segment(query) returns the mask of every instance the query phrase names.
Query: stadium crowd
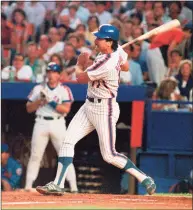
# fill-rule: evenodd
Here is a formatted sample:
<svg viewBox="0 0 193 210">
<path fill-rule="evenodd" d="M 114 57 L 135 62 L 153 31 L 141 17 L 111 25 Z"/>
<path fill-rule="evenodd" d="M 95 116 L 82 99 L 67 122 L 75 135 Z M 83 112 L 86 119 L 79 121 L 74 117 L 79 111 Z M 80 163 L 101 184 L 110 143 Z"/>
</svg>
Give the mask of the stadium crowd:
<svg viewBox="0 0 193 210">
<path fill-rule="evenodd" d="M 154 98 L 174 100 L 177 99 L 192 100 L 193 77 L 192 68 L 193 49 L 192 36 L 193 27 L 192 20 L 192 11 L 193 3 L 186 1 L 170 1 L 166 2 L 158 1 L 127 1 L 123 2 L 119 1 L 87 1 L 83 2 L 77 1 L 54 1 L 50 2 L 36 1 L 28 1 L 24 2 L 14 1 L 3 1 L 1 5 L 1 40 L 2 46 L 1 59 L 2 81 L 6 81 L 43 82 L 45 75 L 45 71 L 47 63 L 52 61 L 62 66 L 61 82 L 76 82 L 75 67 L 78 55 L 83 52 L 91 53 L 90 60 L 91 65 L 97 53 L 94 46 L 94 37 L 92 33 L 97 30 L 101 24 L 111 24 L 116 26 L 120 31 L 120 45 L 121 45 L 139 36 L 150 30 L 163 24 L 173 19 L 178 19 L 182 26 L 153 37 L 146 41 L 139 42 L 131 45 L 126 49 L 128 56 L 128 60 L 130 67 L 130 71 L 126 72 L 121 72 L 120 79 L 121 83 L 129 85 L 146 85 L 150 83 L 155 84 L 158 88 L 153 96 Z M 171 78 L 176 81 L 175 88 L 169 88 L 171 92 L 165 96 L 162 92 L 160 95 L 160 85 L 162 90 L 167 88 L 166 82 Z"/>
</svg>

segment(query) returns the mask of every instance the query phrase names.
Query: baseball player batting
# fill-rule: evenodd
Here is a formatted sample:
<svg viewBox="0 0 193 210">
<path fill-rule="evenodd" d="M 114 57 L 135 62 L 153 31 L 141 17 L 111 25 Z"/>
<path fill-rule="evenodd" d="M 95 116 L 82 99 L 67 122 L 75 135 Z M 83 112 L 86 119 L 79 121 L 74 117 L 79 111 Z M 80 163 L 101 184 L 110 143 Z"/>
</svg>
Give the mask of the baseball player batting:
<svg viewBox="0 0 193 210">
<path fill-rule="evenodd" d="M 123 170 L 137 178 L 137 179 L 146 189 L 149 194 L 153 194 L 156 188 L 156 186 L 152 178 L 148 176 L 138 169 L 131 160 L 122 154 L 118 153 L 115 148 L 116 136 L 116 125 L 120 112 L 118 103 L 116 101 L 117 93 L 119 85 L 120 73 L 121 70 L 128 71 L 128 62 L 126 53 L 118 46 L 119 32 L 117 28 L 108 24 L 100 26 L 99 31 L 94 33 L 96 37 L 95 44 L 99 53 L 93 64 L 84 70 L 89 58 L 88 54 L 83 53 L 78 58 L 76 69 L 77 82 L 88 82 L 88 87 L 86 101 L 71 121 L 66 133 L 65 139 L 60 150 L 57 173 L 54 181 L 49 183 L 44 186 L 40 186 L 36 188 L 39 193 L 49 195 L 63 195 L 62 188 L 69 166 L 73 162 L 75 144 L 85 136 L 96 129 L 99 139 L 100 150 L 103 158 L 105 161 Z"/>
<path fill-rule="evenodd" d="M 59 150 L 65 137 L 66 133 L 66 125 L 64 117 L 70 112 L 72 101 L 73 103 L 73 96 L 70 89 L 59 82 L 60 78 L 60 72 L 63 70 L 60 66 L 53 62 L 48 64 L 46 74 L 48 82 L 44 84 L 40 84 L 34 87 L 28 97 L 28 101 L 26 105 L 27 111 L 30 113 L 36 111 L 36 115 L 35 124 L 33 130 L 31 146 L 31 154 L 28 165 L 27 169 L 26 182 L 25 189 L 29 191 L 32 187 L 33 183 L 36 179 L 38 175 L 41 160 L 49 140 L 51 138 L 52 143 L 56 150 L 59 156 Z M 73 164 L 70 164 L 67 176 L 67 181 L 69 181 L 70 190 L 73 192 L 77 192 L 77 187 L 75 170 Z"/>
</svg>

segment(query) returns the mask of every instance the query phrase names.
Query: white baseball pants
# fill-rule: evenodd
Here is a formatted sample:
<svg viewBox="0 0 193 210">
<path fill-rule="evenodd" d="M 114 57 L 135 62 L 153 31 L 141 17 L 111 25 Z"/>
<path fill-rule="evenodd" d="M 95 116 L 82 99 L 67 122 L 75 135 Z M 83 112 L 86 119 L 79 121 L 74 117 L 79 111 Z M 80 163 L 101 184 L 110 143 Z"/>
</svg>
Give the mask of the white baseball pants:
<svg viewBox="0 0 193 210">
<path fill-rule="evenodd" d="M 60 119 L 50 120 L 46 120 L 42 118 L 37 117 L 36 120 L 33 131 L 31 145 L 31 153 L 27 168 L 26 181 L 26 183 L 25 188 L 28 189 L 32 188 L 33 183 L 36 179 L 38 175 L 40 167 L 40 165 L 44 152 L 49 141 L 50 138 L 52 142 L 52 143 L 56 150 L 57 154 L 59 154 L 59 151 L 66 134 L 66 126 L 64 118 L 62 116 Z M 67 178 L 66 176 L 67 181 L 69 181 L 70 190 L 73 191 L 77 191 L 77 187 L 76 176 L 74 166 L 75 165 L 71 164 L 68 169 Z"/>
</svg>

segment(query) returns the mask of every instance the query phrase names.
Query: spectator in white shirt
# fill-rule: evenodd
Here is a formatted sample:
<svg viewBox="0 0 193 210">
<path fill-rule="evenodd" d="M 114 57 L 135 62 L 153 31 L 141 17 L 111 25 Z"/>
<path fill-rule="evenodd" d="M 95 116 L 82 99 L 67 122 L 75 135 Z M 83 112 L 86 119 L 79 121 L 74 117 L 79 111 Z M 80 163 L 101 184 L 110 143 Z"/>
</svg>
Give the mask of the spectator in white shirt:
<svg viewBox="0 0 193 210">
<path fill-rule="evenodd" d="M 49 29 L 48 37 L 50 41 L 49 46 L 49 47 L 46 54 L 44 54 L 44 60 L 49 61 L 51 55 L 55 53 L 59 53 L 63 51 L 64 46 L 64 42 L 59 41 L 60 39 L 59 33 L 57 29 L 58 28 L 53 27 Z"/>
<path fill-rule="evenodd" d="M 107 10 L 106 12 L 105 6 L 106 2 L 99 1 L 98 3 L 97 1 L 97 15 L 99 19 L 101 25 L 104 24 L 108 24 L 112 18 L 111 12 L 110 14 Z"/>
<path fill-rule="evenodd" d="M 28 65 L 24 65 L 24 56 L 21 54 L 16 54 L 13 61 L 13 66 L 9 66 L 5 67 L 2 71 L 2 80 L 4 81 L 8 81 L 12 82 L 17 81 L 29 82 L 32 81 L 33 76 L 33 72 L 31 67 Z"/>
<path fill-rule="evenodd" d="M 86 8 L 80 5 L 80 1 L 77 1 L 69 3 L 69 6 L 74 5 L 78 8 L 77 9 L 76 17 L 80 19 L 82 23 L 86 23 L 88 19 L 89 15 L 89 10 Z M 60 14 L 60 16 L 67 15 L 69 15 L 69 8 L 64 8 Z"/>
<path fill-rule="evenodd" d="M 32 15 L 33 17 L 33 12 L 32 8 L 31 8 L 22 1 L 17 1 L 19 2 L 13 3 L 8 7 L 7 12 L 7 17 L 10 21 L 11 20 L 12 14 L 15 9 L 19 9 L 18 8 L 23 10 L 23 12 L 24 10 L 27 17 L 28 22 L 32 23 L 29 21 L 33 18 Z"/>
<path fill-rule="evenodd" d="M 96 16 L 97 15 L 97 11 L 96 2 L 94 1 L 91 2 L 90 0 L 89 2 L 85 2 L 85 6 L 89 11 L 89 17 L 92 16 Z"/>
<path fill-rule="evenodd" d="M 31 8 L 33 12 L 32 15 L 28 21 L 33 24 L 34 24 L 36 30 L 37 30 L 39 26 L 43 23 L 46 13 L 46 9 L 45 8 L 40 2 L 36 1 L 32 1 L 30 2 L 26 2 L 25 4 L 30 8 Z"/>
<path fill-rule="evenodd" d="M 70 27 L 75 30 L 77 26 L 81 23 L 81 21 L 77 16 L 77 11 L 78 7 L 75 5 L 73 4 L 69 6 L 69 13 L 70 23 Z"/>
</svg>

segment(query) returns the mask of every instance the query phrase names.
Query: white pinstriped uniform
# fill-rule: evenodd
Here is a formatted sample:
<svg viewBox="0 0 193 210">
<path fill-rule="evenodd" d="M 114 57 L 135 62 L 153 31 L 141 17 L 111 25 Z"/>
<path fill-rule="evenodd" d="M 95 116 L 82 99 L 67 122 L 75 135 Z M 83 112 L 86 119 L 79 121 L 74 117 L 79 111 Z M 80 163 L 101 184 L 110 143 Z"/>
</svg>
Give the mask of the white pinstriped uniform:
<svg viewBox="0 0 193 210">
<path fill-rule="evenodd" d="M 71 122 L 67 130 L 66 136 L 60 151 L 59 157 L 74 157 L 74 145 L 81 139 L 95 129 L 98 132 L 100 149 L 104 160 L 120 168 L 124 168 L 127 162 L 128 158 L 125 156 L 116 152 L 115 148 L 116 134 L 116 123 L 118 119 L 120 112 L 118 103 L 116 101 L 117 91 L 119 86 L 120 70 L 120 64 L 127 62 L 127 54 L 119 46 L 118 50 L 110 54 L 101 54 L 97 56 L 95 61 L 87 70 L 88 75 L 91 81 L 88 82 L 88 86 L 87 97 L 94 98 L 94 102 L 90 102 L 87 98 L 86 101 L 74 117 Z M 98 99 L 101 99 L 101 102 L 99 103 Z"/>
<path fill-rule="evenodd" d="M 35 181 L 38 175 L 41 160 L 49 140 L 51 138 L 52 143 L 56 150 L 57 154 L 58 154 L 66 133 L 66 125 L 65 118 L 66 114 L 60 114 L 49 105 L 48 104 L 40 107 L 36 110 L 36 116 L 35 123 L 32 136 L 31 147 L 31 154 L 28 165 L 27 171 L 26 188 L 32 188 L 32 182 L 31 180 Z M 46 90 L 50 99 L 60 104 L 67 102 L 73 102 L 73 96 L 70 88 L 59 83 L 56 88 L 52 89 L 47 85 L 43 86 L 42 84 L 35 86 L 29 95 L 28 100 L 32 102 L 40 98 L 40 92 L 43 88 Z M 73 164 L 68 170 L 67 179 L 69 182 L 71 179 L 72 173 L 75 173 Z M 47 120 L 43 117 L 50 117 L 55 118 L 52 120 Z"/>
</svg>

